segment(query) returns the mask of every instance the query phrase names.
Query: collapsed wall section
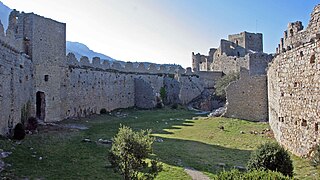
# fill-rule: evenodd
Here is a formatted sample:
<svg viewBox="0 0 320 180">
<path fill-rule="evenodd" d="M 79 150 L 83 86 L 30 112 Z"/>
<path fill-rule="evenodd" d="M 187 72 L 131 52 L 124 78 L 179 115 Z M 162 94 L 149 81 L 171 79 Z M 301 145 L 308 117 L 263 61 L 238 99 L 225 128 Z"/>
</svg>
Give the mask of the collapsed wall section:
<svg viewBox="0 0 320 180">
<path fill-rule="evenodd" d="M 299 22 L 295 31 L 288 30 L 294 34 L 289 36 L 293 44 L 286 42 L 286 48 L 280 48 L 282 49 L 273 61 L 268 70 L 269 115 L 270 126 L 274 132 L 276 140 L 296 155 L 303 156 L 309 156 L 316 145 L 320 143 L 320 134 L 319 130 L 320 116 L 320 43 L 318 27 L 320 26 L 320 4 L 313 11 L 309 25 L 306 30 L 301 30 Z"/>
<path fill-rule="evenodd" d="M 135 78 L 134 80 L 135 92 L 134 105 L 139 108 L 146 109 L 150 109 L 155 107 L 156 103 L 156 94 L 152 86 L 144 80 L 139 78 Z"/>
<path fill-rule="evenodd" d="M 226 111 L 224 115 L 226 117 L 236 118 L 254 121 L 268 121 L 268 107 L 267 84 L 267 79 L 266 75 L 251 76 L 248 70 L 242 69 L 240 73 L 240 79 L 234 82 L 230 83 L 226 90 L 227 103 L 227 107 Z"/>
</svg>

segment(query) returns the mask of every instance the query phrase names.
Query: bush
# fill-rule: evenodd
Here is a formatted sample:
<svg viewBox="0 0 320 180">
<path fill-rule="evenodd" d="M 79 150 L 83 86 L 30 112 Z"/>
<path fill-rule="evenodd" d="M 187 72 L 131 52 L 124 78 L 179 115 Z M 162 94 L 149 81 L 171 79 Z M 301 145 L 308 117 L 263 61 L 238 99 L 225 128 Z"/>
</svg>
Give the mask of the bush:
<svg viewBox="0 0 320 180">
<path fill-rule="evenodd" d="M 249 170 L 268 170 L 281 172 L 284 175 L 293 177 L 293 168 L 292 161 L 290 158 L 290 156 L 286 150 L 276 143 L 267 143 L 258 147 L 258 149 L 253 152 L 252 151 L 251 157 L 249 161 L 247 166 Z"/>
<path fill-rule="evenodd" d="M 311 155 L 311 159 L 310 161 L 311 165 L 316 167 L 319 166 L 320 166 L 320 144 L 316 146 L 312 156 Z"/>
<path fill-rule="evenodd" d="M 215 87 L 215 95 L 222 99 L 225 99 L 226 97 L 226 89 L 228 85 L 232 82 L 237 80 L 238 78 L 239 80 L 239 73 L 233 73 L 235 72 L 231 73 L 222 77 L 222 78 L 217 81 L 214 87 Z"/>
<path fill-rule="evenodd" d="M 107 110 L 104 108 L 103 107 L 100 111 L 100 114 L 107 114 Z"/>
<path fill-rule="evenodd" d="M 28 117 L 28 121 L 27 128 L 26 129 L 32 132 L 36 131 L 38 127 L 38 122 L 36 118 L 34 117 L 30 117 L 29 119 Z"/>
<path fill-rule="evenodd" d="M 125 126 L 121 126 L 118 133 L 113 139 L 113 143 L 108 158 L 112 166 L 113 167 L 122 174 L 125 180 L 133 179 L 137 179 L 139 177 L 143 177 L 147 179 L 153 179 L 161 169 L 161 165 L 157 161 L 153 160 L 151 162 L 151 167 L 149 167 L 147 161 L 146 163 L 146 159 L 152 152 L 152 145 L 154 141 L 154 138 L 150 136 L 151 131 L 149 129 L 148 131 L 142 130 L 139 132 L 135 132 L 130 128 Z"/>
<path fill-rule="evenodd" d="M 235 170 L 230 170 L 232 171 L 227 171 L 219 173 L 214 179 L 219 180 L 233 180 L 237 179 L 246 180 L 272 180 L 270 179 L 282 180 L 293 179 L 288 177 L 287 177 L 278 172 L 258 170 L 251 171 L 244 173 L 239 172 L 241 171 Z"/>
<path fill-rule="evenodd" d="M 173 109 L 177 109 L 178 108 L 178 104 L 176 103 L 175 103 L 171 105 L 172 110 Z"/>
<path fill-rule="evenodd" d="M 20 140 L 24 139 L 26 134 L 25 132 L 25 128 L 23 124 L 21 123 L 19 123 L 15 126 L 14 131 L 13 139 Z"/>
<path fill-rule="evenodd" d="M 165 87 L 161 87 L 160 90 L 160 96 L 162 100 L 165 100 L 167 96 L 167 93 Z"/>
</svg>

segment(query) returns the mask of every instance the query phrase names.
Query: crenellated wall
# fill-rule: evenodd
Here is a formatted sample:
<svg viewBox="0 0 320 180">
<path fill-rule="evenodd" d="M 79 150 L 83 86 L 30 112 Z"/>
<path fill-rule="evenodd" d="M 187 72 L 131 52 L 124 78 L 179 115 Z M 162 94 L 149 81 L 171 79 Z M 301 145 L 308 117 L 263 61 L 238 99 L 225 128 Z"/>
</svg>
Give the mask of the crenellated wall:
<svg viewBox="0 0 320 180">
<path fill-rule="evenodd" d="M 285 43 L 282 38 L 279 47 L 285 47 L 278 49 L 278 54 L 271 64 L 268 70 L 268 83 L 269 105 L 269 119 L 270 125 L 275 135 L 277 141 L 294 153 L 300 156 L 309 156 L 316 144 L 320 144 L 320 134 L 319 130 L 320 118 L 320 34 L 319 30 L 320 24 L 320 4 L 313 9 L 308 27 L 304 30 L 302 30 L 303 25 L 299 22 L 289 24 L 288 33 L 292 32 L 292 35 L 288 34 L 284 37 Z"/>
<path fill-rule="evenodd" d="M 142 108 L 155 108 L 156 94 L 160 94 L 160 89 L 165 86 L 166 79 L 170 77 L 176 80 L 178 84 L 185 83 L 183 87 L 192 89 L 199 84 L 199 78 L 188 69 L 176 69 L 176 66 L 165 66 L 161 65 L 158 69 L 153 63 L 146 68 L 144 62 L 135 67 L 130 61 L 122 65 L 116 62 L 110 63 L 105 61 L 103 62 L 98 58 L 93 58 L 91 62 L 87 57 L 82 57 L 79 61 L 71 52 L 67 56 L 67 67 L 64 71 L 65 75 L 61 82 L 63 82 L 61 92 L 63 118 L 80 117 L 86 116 L 92 114 L 99 113 L 102 107 L 109 111 L 120 108 L 126 108 L 135 106 Z M 187 103 L 192 100 L 193 96 L 197 96 L 202 92 L 196 91 L 194 95 L 184 94 L 184 90 L 180 91 L 172 90 L 174 86 L 167 86 L 168 99 L 174 99 L 178 102 Z M 186 78 L 191 78 L 187 82 L 181 81 Z M 201 84 L 201 90 L 204 90 Z M 183 100 L 176 99 L 178 97 Z M 179 94 L 172 94 L 174 92 Z"/>
<path fill-rule="evenodd" d="M 94 114 L 99 114 L 102 107 L 109 111 L 120 108 L 136 107 L 149 109 L 155 107 L 156 97 L 160 94 L 160 89 L 164 87 L 167 79 L 171 79 L 178 88 L 169 85 L 165 87 L 168 92 L 167 96 L 171 103 L 187 103 L 200 94 L 205 87 L 198 75 L 193 73 L 190 68 L 184 69 L 178 66 L 159 65 L 143 63 L 136 65 L 130 62 L 126 63 L 102 61 L 96 57 L 91 60 L 84 56 L 77 60 L 73 54 L 66 55 L 66 24 L 31 13 L 21 13 L 14 10 L 9 17 L 9 26 L 6 33 L 0 21 L 0 134 L 8 133 L 19 121 L 25 123 L 29 117 L 33 116 L 39 120 L 47 122 L 58 121 L 67 118 L 82 117 Z"/>
</svg>

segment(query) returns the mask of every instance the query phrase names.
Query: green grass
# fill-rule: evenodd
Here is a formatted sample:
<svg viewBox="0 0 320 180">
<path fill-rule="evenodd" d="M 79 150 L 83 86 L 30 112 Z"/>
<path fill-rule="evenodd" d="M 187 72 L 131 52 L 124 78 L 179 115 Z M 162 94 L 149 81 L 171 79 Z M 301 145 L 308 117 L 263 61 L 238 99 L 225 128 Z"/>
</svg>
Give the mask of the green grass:
<svg viewBox="0 0 320 180">
<path fill-rule="evenodd" d="M 236 166 L 245 166 L 252 150 L 262 143 L 275 140 L 262 134 L 256 135 L 248 133 L 254 131 L 260 132 L 264 129 L 269 128 L 268 124 L 264 123 L 256 123 L 234 119 L 220 118 L 196 118 L 196 120 L 192 120 L 196 115 L 192 112 L 180 109 L 176 110 L 166 109 L 162 110 L 144 111 L 142 110 L 123 110 L 128 116 L 123 118 L 112 115 L 104 115 L 76 120 L 69 120 L 61 122 L 60 124 L 82 124 L 90 128 L 87 130 L 76 131 L 64 130 L 52 130 L 34 135 L 30 135 L 19 145 L 12 141 L 0 140 L 0 149 L 14 152 L 11 156 L 5 159 L 5 162 L 11 164 L 11 168 L 7 168 L 1 175 L 13 178 L 20 178 L 27 177 L 31 179 L 39 178 L 50 179 L 121 179 L 121 176 L 108 167 L 109 164 L 106 157 L 110 146 L 93 142 L 89 143 L 81 142 L 84 138 L 88 138 L 95 142 L 99 139 L 111 139 L 117 132 L 121 123 L 135 130 L 144 129 L 152 129 L 154 136 L 163 139 L 163 142 L 154 142 L 154 154 L 164 165 L 164 169 L 157 177 L 157 179 L 192 179 L 184 172 L 183 167 L 191 167 L 201 171 L 211 177 L 216 173 L 225 169 L 217 165 L 220 163 L 226 164 L 225 170 Z M 312 175 L 320 172 L 309 165 L 308 161 L 293 156 L 295 171 L 295 177 L 303 179 L 315 179 Z M 218 126 L 224 126 L 224 130 L 220 130 Z M 240 131 L 246 132 L 241 135 Z M 39 161 L 39 157 L 44 158 Z"/>
</svg>

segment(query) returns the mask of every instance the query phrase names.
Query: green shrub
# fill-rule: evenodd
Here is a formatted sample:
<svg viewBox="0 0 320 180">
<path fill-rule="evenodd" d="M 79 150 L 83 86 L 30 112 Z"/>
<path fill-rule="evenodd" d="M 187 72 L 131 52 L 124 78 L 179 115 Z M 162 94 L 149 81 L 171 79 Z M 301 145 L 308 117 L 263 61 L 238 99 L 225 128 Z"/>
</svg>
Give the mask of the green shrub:
<svg viewBox="0 0 320 180">
<path fill-rule="evenodd" d="M 15 126 L 14 131 L 13 139 L 17 140 L 21 140 L 25 138 L 26 133 L 25 132 L 25 128 L 23 124 L 21 123 L 19 123 Z"/>
<path fill-rule="evenodd" d="M 177 109 L 178 108 L 178 104 L 176 103 L 175 103 L 171 105 L 171 109 Z"/>
<path fill-rule="evenodd" d="M 226 89 L 228 85 L 232 82 L 237 80 L 238 78 L 239 80 L 239 73 L 233 73 L 235 72 L 231 73 L 222 77 L 222 78 L 217 81 L 214 87 L 215 87 L 215 95 L 221 98 L 221 99 L 225 99 L 226 97 Z"/>
<path fill-rule="evenodd" d="M 160 96 L 162 100 L 165 100 L 167 96 L 167 93 L 165 87 L 161 87 L 160 90 Z"/>
<path fill-rule="evenodd" d="M 227 171 L 221 172 L 213 179 L 220 180 L 286 180 L 293 179 L 282 174 L 278 172 L 268 171 L 270 170 L 265 171 L 261 170 L 255 170 L 244 173 L 239 172 L 241 171 L 235 170 L 230 170 L 232 171 Z"/>
<path fill-rule="evenodd" d="M 107 114 L 107 110 L 104 108 L 103 107 L 100 111 L 100 114 Z"/>
<path fill-rule="evenodd" d="M 311 159 L 310 161 L 311 165 L 316 167 L 319 166 L 320 166 L 320 144 L 316 146 L 312 156 L 311 155 Z"/>
<path fill-rule="evenodd" d="M 138 132 L 134 132 L 131 128 L 125 126 L 121 126 L 118 133 L 113 139 L 113 143 L 108 158 L 112 166 L 113 167 L 122 174 L 125 180 L 141 178 L 143 177 L 146 179 L 153 179 L 161 169 L 161 165 L 157 161 L 153 160 L 151 162 L 151 168 L 145 159 L 152 153 L 152 145 L 154 141 L 154 138 L 150 136 L 151 131 L 149 129 L 148 131 L 142 130 Z"/>
<path fill-rule="evenodd" d="M 247 166 L 249 171 L 250 170 L 259 170 L 257 169 L 266 170 L 277 171 L 282 173 L 284 175 L 288 176 L 292 176 L 293 174 L 293 168 L 292 161 L 290 158 L 290 156 L 286 150 L 276 143 L 267 143 L 258 147 L 258 149 L 253 152 L 252 151 L 251 157 L 249 161 Z"/>
</svg>

